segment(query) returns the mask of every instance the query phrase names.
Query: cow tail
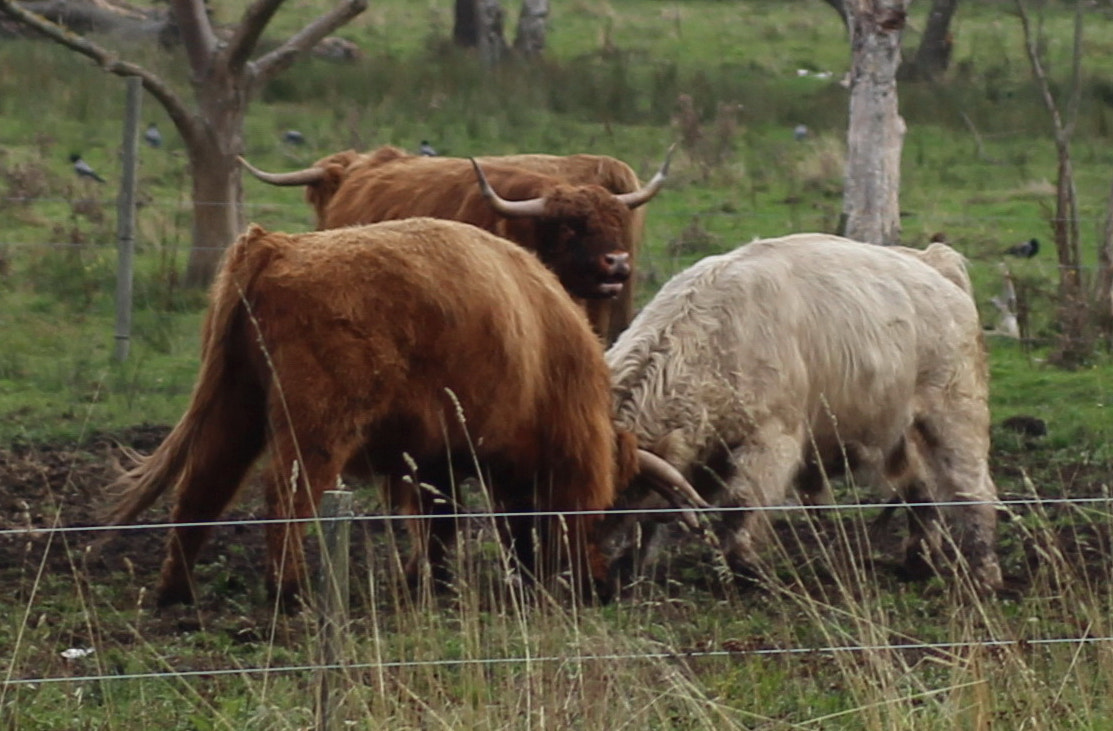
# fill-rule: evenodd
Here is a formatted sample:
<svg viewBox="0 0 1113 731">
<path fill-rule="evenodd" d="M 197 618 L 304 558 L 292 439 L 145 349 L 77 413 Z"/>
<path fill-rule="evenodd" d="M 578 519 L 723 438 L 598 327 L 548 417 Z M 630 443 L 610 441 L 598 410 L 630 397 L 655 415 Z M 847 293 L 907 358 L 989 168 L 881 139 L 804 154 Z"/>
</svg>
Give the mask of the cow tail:
<svg viewBox="0 0 1113 731">
<path fill-rule="evenodd" d="M 249 291 L 256 272 L 271 252 L 270 247 L 257 247 L 249 251 L 251 244 L 267 233 L 254 224 L 229 248 L 210 293 L 210 307 L 203 326 L 200 370 L 187 410 L 161 445 L 148 457 L 128 450 L 124 453 L 136 464 L 117 479 L 109 489 L 118 496 L 106 521 L 117 526 L 131 522 L 171 487 L 183 488 L 188 481 L 202 479 L 236 479 L 237 486 L 247 468 L 262 450 L 264 425 L 262 417 L 264 386 L 250 370 L 248 354 L 236 351 L 252 340 L 236 332 L 245 326 L 244 292 Z M 231 475 L 206 475 L 220 461 L 229 462 Z"/>
</svg>

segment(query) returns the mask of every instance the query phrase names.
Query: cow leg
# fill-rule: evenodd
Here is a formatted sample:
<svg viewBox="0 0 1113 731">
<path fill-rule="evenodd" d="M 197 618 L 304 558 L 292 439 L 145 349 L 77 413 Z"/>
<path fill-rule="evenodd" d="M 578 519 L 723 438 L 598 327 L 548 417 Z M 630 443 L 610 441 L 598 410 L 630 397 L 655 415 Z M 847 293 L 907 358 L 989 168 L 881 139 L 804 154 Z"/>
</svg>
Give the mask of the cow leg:
<svg viewBox="0 0 1113 731">
<path fill-rule="evenodd" d="M 723 507 L 738 508 L 775 506 L 783 503 L 799 469 L 802 457 L 802 441 L 800 435 L 788 433 L 778 425 L 759 430 L 746 446 L 732 451 L 732 457 L 736 471 L 727 481 L 725 498 L 721 503 Z M 759 547 L 760 540 L 770 527 L 767 511 L 741 510 L 728 510 L 724 512 L 719 538 L 729 566 L 737 577 L 745 581 L 753 580 L 762 574 Z"/>
<path fill-rule="evenodd" d="M 319 427 L 313 430 L 300 429 L 300 440 L 287 428 L 272 437 L 272 461 L 266 487 L 266 503 L 269 517 L 280 520 L 313 518 L 325 490 L 336 489 L 343 468 L 361 442 L 355 432 L 340 433 L 340 429 Z M 284 611 L 293 611 L 298 607 L 307 576 L 304 552 L 305 523 L 272 522 L 266 525 L 266 538 L 268 554 L 267 588 L 270 595 L 278 598 Z"/>
<path fill-rule="evenodd" d="M 220 433 L 193 444 L 188 471 L 189 479 L 179 486 L 171 519 L 175 523 L 194 524 L 173 527 L 168 538 L 167 555 L 162 566 L 157 593 L 157 605 L 162 606 L 193 602 L 192 570 L 201 548 L 212 528 L 203 524 L 217 519 L 235 495 L 251 466 L 262 451 L 264 440 L 261 410 L 245 388 L 239 395 L 225 395 L 225 406 L 215 418 L 219 421 Z"/>
<path fill-rule="evenodd" d="M 984 421 L 965 414 L 961 408 L 953 406 L 943 412 L 947 418 L 920 417 L 913 426 L 915 438 L 909 440 L 913 454 L 919 452 L 924 472 L 934 488 L 934 499 L 943 502 L 965 503 L 949 510 L 954 516 L 955 541 L 959 552 L 968 564 L 975 586 L 982 591 L 999 588 L 1003 582 L 995 550 L 996 518 L 996 488 L 989 474 L 985 453 L 988 447 L 983 440 L 986 428 L 971 429 L 968 424 Z M 941 548 L 939 509 L 932 507 L 913 511 L 914 528 L 911 539 L 925 544 L 937 551 Z"/>
<path fill-rule="evenodd" d="M 427 579 L 434 588 L 448 586 L 451 582 L 452 575 L 448 565 L 448 557 L 457 537 L 459 504 L 456 499 L 452 469 L 447 463 L 422 463 L 415 480 L 392 476 L 386 481 L 387 500 L 393 512 L 414 516 L 412 520 L 405 521 L 411 539 L 411 550 L 405 566 L 406 581 L 411 590 L 417 591 Z"/>
</svg>

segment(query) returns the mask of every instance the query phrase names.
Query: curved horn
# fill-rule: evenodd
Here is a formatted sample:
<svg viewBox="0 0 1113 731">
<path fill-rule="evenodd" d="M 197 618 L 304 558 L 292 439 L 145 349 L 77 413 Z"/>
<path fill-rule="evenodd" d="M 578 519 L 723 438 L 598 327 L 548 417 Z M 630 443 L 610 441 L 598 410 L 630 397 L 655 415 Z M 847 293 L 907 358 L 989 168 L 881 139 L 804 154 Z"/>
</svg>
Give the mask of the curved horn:
<svg viewBox="0 0 1113 731">
<path fill-rule="evenodd" d="M 273 185 L 286 186 L 308 185 L 323 180 L 325 176 L 325 170 L 316 166 L 297 171 L 285 173 L 269 173 L 256 168 L 241 156 L 237 156 L 238 160 L 253 176 L 262 181 Z"/>
<path fill-rule="evenodd" d="M 706 509 L 711 507 L 696 491 L 677 469 L 660 457 L 643 449 L 638 449 L 638 465 L 640 472 L 648 478 L 651 488 L 671 505 L 681 511 L 683 520 L 692 528 L 698 528 L 698 520 L 690 511 L 694 509 Z"/>
<path fill-rule="evenodd" d="M 635 191 L 615 196 L 629 208 L 634 209 L 646 203 L 654 197 L 662 188 L 667 177 L 672 155 L 676 147 L 674 142 L 667 152 L 663 164 L 646 185 Z"/>
<path fill-rule="evenodd" d="M 497 213 L 508 218 L 537 217 L 542 215 L 544 211 L 545 200 L 543 197 L 519 201 L 507 201 L 498 196 L 490 185 L 475 158 L 469 158 L 475 170 L 482 193 L 491 204 Z"/>
</svg>

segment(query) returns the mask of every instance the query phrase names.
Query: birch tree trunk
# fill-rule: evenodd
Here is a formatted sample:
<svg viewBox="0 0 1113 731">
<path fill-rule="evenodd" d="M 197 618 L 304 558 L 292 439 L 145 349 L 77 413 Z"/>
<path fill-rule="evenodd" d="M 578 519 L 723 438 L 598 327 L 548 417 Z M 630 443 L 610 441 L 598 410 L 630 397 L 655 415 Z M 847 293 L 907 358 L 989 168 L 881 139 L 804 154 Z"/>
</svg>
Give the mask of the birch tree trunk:
<svg viewBox="0 0 1113 731">
<path fill-rule="evenodd" d="M 492 67 L 498 64 L 506 54 L 508 49 L 504 34 L 504 11 L 498 0 L 476 0 L 479 56 L 482 64 L 487 67 Z"/>
<path fill-rule="evenodd" d="M 530 58 L 540 56 L 544 50 L 546 43 L 547 21 L 549 10 L 549 0 L 523 0 L 514 45 L 515 50 L 523 57 Z"/>
<path fill-rule="evenodd" d="M 844 232 L 848 237 L 867 242 L 886 245 L 898 243 L 900 236 L 899 202 L 901 153 L 906 126 L 898 111 L 896 73 L 900 63 L 900 47 L 902 31 L 905 25 L 907 0 L 848 0 L 845 5 L 848 14 L 852 55 L 847 158 L 843 210 Z"/>
</svg>

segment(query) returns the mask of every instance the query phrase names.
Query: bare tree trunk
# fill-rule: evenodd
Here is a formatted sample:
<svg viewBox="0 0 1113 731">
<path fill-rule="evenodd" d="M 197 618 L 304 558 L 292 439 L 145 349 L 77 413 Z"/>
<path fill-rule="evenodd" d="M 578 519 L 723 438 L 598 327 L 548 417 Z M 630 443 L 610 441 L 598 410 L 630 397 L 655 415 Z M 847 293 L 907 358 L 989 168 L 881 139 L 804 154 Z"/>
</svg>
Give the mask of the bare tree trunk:
<svg viewBox="0 0 1113 731">
<path fill-rule="evenodd" d="M 1099 266 L 1098 279 L 1095 296 L 1095 312 L 1097 321 L 1106 341 L 1107 349 L 1113 348 L 1113 184 L 1111 187 L 1107 205 L 1102 244 L 1099 250 Z"/>
<path fill-rule="evenodd" d="M 1052 121 L 1058 161 L 1058 174 L 1056 186 L 1056 208 L 1052 224 L 1059 266 L 1058 307 L 1059 341 L 1048 360 L 1064 368 L 1076 368 L 1090 356 L 1092 341 L 1088 334 L 1089 318 L 1089 303 L 1081 276 L 1078 206 L 1070 149 L 1070 145 L 1076 123 L 1081 95 L 1081 63 L 1083 2 L 1076 2 L 1072 76 L 1066 114 L 1062 114 L 1052 92 L 1050 82 L 1039 53 L 1040 40 L 1032 31 L 1024 0 L 1016 0 L 1016 5 L 1023 29 L 1027 53 L 1035 80 Z"/>
<path fill-rule="evenodd" d="M 846 7 L 850 21 L 852 56 L 847 159 L 843 210 L 844 232 L 848 237 L 872 243 L 888 245 L 898 243 L 900 236 L 899 198 L 901 153 L 906 126 L 898 110 L 896 74 L 900 61 L 901 32 L 905 25 L 907 0 L 848 0 Z"/>
<path fill-rule="evenodd" d="M 508 49 L 504 34 L 504 11 L 498 0 L 476 0 L 478 27 L 478 46 L 481 63 L 487 67 L 492 67 L 498 64 L 505 56 Z"/>
<path fill-rule="evenodd" d="M 950 26 L 958 5 L 958 0 L 932 0 L 924 32 L 913 60 L 902 65 L 898 72 L 898 77 L 903 80 L 919 80 L 932 81 L 941 78 L 949 67 L 953 45 Z"/>
<path fill-rule="evenodd" d="M 471 48 L 477 47 L 479 42 L 479 33 L 476 0 L 455 0 L 454 13 L 453 39 L 456 44 L 462 47 Z"/>
<path fill-rule="evenodd" d="M 192 179 L 193 213 L 193 242 L 186 270 L 185 283 L 190 286 L 201 286 L 212 280 L 225 249 L 243 229 L 244 222 L 240 204 L 242 197 L 242 184 L 237 156 L 243 153 L 243 127 L 247 106 L 247 92 L 244 79 L 230 73 L 226 67 L 213 65 L 204 81 L 196 85 L 200 116 L 207 122 L 199 132 L 201 140 L 186 139 Z"/>
<path fill-rule="evenodd" d="M 514 45 L 515 50 L 525 58 L 532 58 L 541 55 L 546 45 L 547 19 L 549 11 L 549 0 L 523 0 Z"/>
</svg>

